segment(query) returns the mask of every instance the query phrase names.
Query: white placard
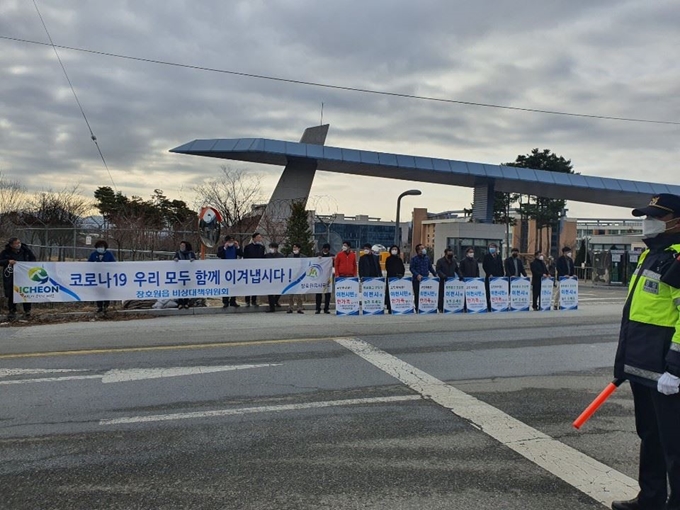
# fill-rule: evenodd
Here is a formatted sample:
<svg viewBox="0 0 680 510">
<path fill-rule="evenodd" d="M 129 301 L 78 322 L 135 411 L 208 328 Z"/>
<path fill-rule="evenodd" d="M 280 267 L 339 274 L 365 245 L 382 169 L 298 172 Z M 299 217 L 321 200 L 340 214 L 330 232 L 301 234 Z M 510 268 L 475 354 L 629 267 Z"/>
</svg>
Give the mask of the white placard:
<svg viewBox="0 0 680 510">
<path fill-rule="evenodd" d="M 418 312 L 421 314 L 436 314 L 438 310 L 439 288 L 439 277 L 425 277 L 420 281 L 419 296 L 419 301 Z"/>
<path fill-rule="evenodd" d="M 359 279 L 355 277 L 336 278 L 335 291 L 336 314 L 343 316 L 352 316 L 359 315 L 360 305 L 360 290 Z"/>
<path fill-rule="evenodd" d="M 552 298 L 554 287 L 554 278 L 550 277 L 543 277 L 541 281 L 540 302 L 540 311 L 547 311 L 551 310 L 552 304 Z"/>
<path fill-rule="evenodd" d="M 487 299 L 484 278 L 465 278 L 465 294 L 467 313 L 487 313 Z"/>
<path fill-rule="evenodd" d="M 578 310 L 578 281 L 577 277 L 573 276 L 571 277 L 560 277 L 560 289 L 559 302 L 560 310 Z"/>
<path fill-rule="evenodd" d="M 443 305 L 444 313 L 460 313 L 464 312 L 465 298 L 465 286 L 464 282 L 455 277 L 451 277 L 446 280 L 444 287 L 444 301 Z"/>
<path fill-rule="evenodd" d="M 367 277 L 361 279 L 362 303 L 362 315 L 384 315 L 385 299 L 385 292 L 386 288 L 385 283 L 385 279 L 380 277 Z"/>
<path fill-rule="evenodd" d="M 217 259 L 193 261 L 97 262 L 18 262 L 14 267 L 14 302 L 56 302 L 196 298 L 266 295 L 306 294 L 323 292 L 332 271 L 332 258 L 294 258 L 227 260 Z"/>
<path fill-rule="evenodd" d="M 512 277 L 510 284 L 510 309 L 513 311 L 529 311 L 531 304 L 531 288 L 530 279 L 527 277 Z"/>
<path fill-rule="evenodd" d="M 503 312 L 508 311 L 510 304 L 510 295 L 508 278 L 502 277 L 491 277 L 489 283 L 489 289 L 491 308 L 491 312 Z"/>
<path fill-rule="evenodd" d="M 397 315 L 411 314 L 415 313 L 413 289 L 411 277 L 395 278 L 394 277 L 389 279 L 389 297 L 391 306 L 392 314 Z"/>
</svg>

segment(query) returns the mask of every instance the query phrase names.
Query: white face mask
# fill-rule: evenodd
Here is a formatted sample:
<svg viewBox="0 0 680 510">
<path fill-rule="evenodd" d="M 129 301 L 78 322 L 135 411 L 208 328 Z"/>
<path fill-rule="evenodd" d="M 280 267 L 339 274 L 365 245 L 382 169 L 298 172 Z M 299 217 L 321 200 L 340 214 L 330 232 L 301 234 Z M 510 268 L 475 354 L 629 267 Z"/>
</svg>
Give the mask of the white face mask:
<svg viewBox="0 0 680 510">
<path fill-rule="evenodd" d="M 269 253 L 273 253 L 272 254 L 276 252 L 276 249 L 272 248 L 269 248 Z"/>
<path fill-rule="evenodd" d="M 468 258 L 472 258 L 474 257 L 474 253 L 470 252 L 472 253 L 468 253 L 466 254 Z"/>
<path fill-rule="evenodd" d="M 342 246 L 342 251 L 344 251 L 345 252 L 349 250 L 349 247 L 345 245 Z"/>
<path fill-rule="evenodd" d="M 422 255 L 427 255 L 427 251 L 426 249 L 422 249 L 421 252 Z"/>
<path fill-rule="evenodd" d="M 105 253 L 106 249 L 102 247 L 98 247 L 96 250 L 97 252 L 101 254 Z"/>
<path fill-rule="evenodd" d="M 544 255 L 543 257 L 542 255 L 537 258 L 542 261 L 544 260 Z"/>
<path fill-rule="evenodd" d="M 398 251 L 396 250 L 391 250 L 391 255 L 395 255 L 395 257 L 398 253 Z"/>
<path fill-rule="evenodd" d="M 292 254 L 299 254 L 300 252 L 299 250 L 295 249 L 291 251 L 294 253 Z"/>
<path fill-rule="evenodd" d="M 370 253 L 370 250 L 366 249 L 365 250 L 364 248 L 363 253 L 366 255 Z"/>
<path fill-rule="evenodd" d="M 667 225 L 669 222 L 676 221 L 676 219 L 673 219 L 668 222 L 663 221 L 655 218 L 648 218 L 650 217 L 644 219 L 642 223 L 643 237 L 648 238 L 653 238 L 659 235 L 664 233 L 668 230 Z"/>
<path fill-rule="evenodd" d="M 570 252 L 566 252 L 565 255 L 566 257 L 570 258 L 572 257 L 572 253 Z"/>
</svg>

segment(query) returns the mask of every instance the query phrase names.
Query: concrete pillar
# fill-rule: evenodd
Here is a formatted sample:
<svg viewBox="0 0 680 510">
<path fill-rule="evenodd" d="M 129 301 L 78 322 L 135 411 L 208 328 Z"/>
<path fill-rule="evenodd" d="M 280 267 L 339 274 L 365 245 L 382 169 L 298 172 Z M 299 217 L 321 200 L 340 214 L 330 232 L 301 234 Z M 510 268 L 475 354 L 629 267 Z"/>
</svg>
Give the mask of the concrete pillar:
<svg viewBox="0 0 680 510">
<path fill-rule="evenodd" d="M 495 181 L 491 180 L 484 182 L 476 183 L 474 187 L 473 200 L 473 211 L 472 218 L 474 222 L 483 223 L 493 223 L 493 217 L 494 196 L 495 186 Z"/>
<path fill-rule="evenodd" d="M 269 240 L 278 242 L 282 240 L 287 220 L 290 215 L 290 206 L 293 201 L 307 201 L 310 193 L 317 166 L 316 162 L 305 161 L 289 158 L 288 162 L 267 205 L 264 213 L 258 225 L 258 230 Z M 328 124 L 306 128 L 300 140 L 300 143 L 319 145 L 324 145 L 329 128 Z"/>
</svg>

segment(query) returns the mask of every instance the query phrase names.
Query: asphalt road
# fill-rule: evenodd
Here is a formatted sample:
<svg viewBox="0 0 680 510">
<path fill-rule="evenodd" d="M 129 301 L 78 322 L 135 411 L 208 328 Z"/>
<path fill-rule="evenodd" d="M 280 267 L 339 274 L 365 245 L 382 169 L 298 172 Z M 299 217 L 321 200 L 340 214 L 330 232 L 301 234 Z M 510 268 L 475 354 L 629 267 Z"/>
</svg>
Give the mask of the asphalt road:
<svg viewBox="0 0 680 510">
<path fill-rule="evenodd" d="M 601 509 L 613 498 L 629 496 L 638 467 L 630 391 L 623 386 L 580 433 L 570 423 L 610 380 L 623 292 L 594 293 L 580 311 L 433 317 L 345 317 L 306 315 L 234 314 L 164 318 L 136 321 L 0 329 L 0 509 L 165 509 L 188 508 L 225 509 Z"/>
</svg>

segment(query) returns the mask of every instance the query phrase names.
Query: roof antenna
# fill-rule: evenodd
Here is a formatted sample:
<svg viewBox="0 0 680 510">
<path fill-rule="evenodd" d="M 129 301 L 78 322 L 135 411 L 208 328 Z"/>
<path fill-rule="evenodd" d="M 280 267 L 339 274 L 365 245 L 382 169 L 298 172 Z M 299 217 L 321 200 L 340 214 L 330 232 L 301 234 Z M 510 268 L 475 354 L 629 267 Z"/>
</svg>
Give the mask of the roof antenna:
<svg viewBox="0 0 680 510">
<path fill-rule="evenodd" d="M 320 125 L 323 125 L 323 116 L 324 102 L 321 102 L 321 110 Z"/>
</svg>

